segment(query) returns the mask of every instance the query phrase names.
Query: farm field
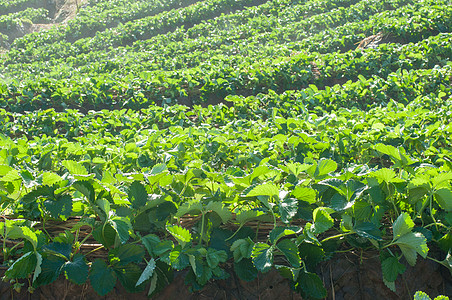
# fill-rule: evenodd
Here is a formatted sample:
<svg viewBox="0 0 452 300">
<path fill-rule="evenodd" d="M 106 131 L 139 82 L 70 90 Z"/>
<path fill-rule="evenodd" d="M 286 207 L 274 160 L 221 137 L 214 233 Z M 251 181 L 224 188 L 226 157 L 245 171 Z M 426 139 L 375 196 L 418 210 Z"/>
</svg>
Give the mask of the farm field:
<svg viewBox="0 0 452 300">
<path fill-rule="evenodd" d="M 169 300 L 167 285 L 184 283 L 195 298 L 205 293 L 211 299 L 272 299 L 243 289 L 263 276 L 284 278 L 282 290 L 299 299 L 424 299 L 452 295 L 452 0 L 50 0 L 0 0 L 0 241 L 2 248 L 0 267 L 10 294 L 1 297 L 28 297 L 64 280 L 73 286 L 92 289 L 92 297 L 110 297 L 118 291 Z M 349 270 L 364 280 L 345 281 L 334 269 Z M 349 268 L 350 257 L 357 263 Z"/>
</svg>

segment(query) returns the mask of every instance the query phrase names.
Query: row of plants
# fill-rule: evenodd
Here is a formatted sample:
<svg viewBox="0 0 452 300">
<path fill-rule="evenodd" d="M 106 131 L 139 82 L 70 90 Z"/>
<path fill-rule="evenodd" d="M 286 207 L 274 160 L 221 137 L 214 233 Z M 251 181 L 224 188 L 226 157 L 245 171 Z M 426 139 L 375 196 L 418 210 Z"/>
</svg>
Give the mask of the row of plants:
<svg viewBox="0 0 452 300">
<path fill-rule="evenodd" d="M 389 73 L 401 68 L 408 70 L 422 68 L 429 69 L 437 65 L 446 65 L 451 55 L 450 33 L 434 36 L 417 43 L 404 45 L 385 44 L 374 50 L 358 51 L 343 53 L 319 54 L 299 54 L 289 57 L 271 58 L 261 57 L 259 64 L 249 60 L 242 62 L 239 57 L 216 57 L 215 66 L 207 62 L 195 68 L 169 72 L 159 71 L 138 73 L 139 78 L 134 74 L 122 77 L 99 75 L 88 80 L 74 76 L 68 80 L 42 79 L 35 82 L 27 82 L 27 86 L 19 88 L 14 84 L 3 84 L 2 91 L 3 105 L 13 109 L 20 109 L 21 105 L 35 107 L 49 106 L 61 107 L 62 103 L 69 107 L 79 105 L 93 105 L 90 107 L 102 107 L 102 105 L 113 105 L 137 108 L 148 105 L 150 101 L 160 103 L 171 103 L 185 98 L 195 103 L 202 103 L 214 95 L 220 99 L 228 94 L 239 94 L 243 91 L 250 91 L 253 95 L 271 89 L 278 91 L 303 88 L 315 83 L 318 87 L 330 85 L 340 78 L 357 80 L 359 75 L 367 79 L 375 75 L 385 78 Z"/>
<path fill-rule="evenodd" d="M 1 1 L 0 2 L 0 15 L 3 15 L 20 11 L 28 7 L 33 7 L 37 8 L 42 7 L 43 1 L 41 0 L 3 0 Z"/>
<path fill-rule="evenodd" d="M 155 37 L 142 43 L 135 43 L 133 48 L 125 51 L 121 48 L 106 53 L 102 52 L 93 52 L 88 55 L 77 55 L 74 60 L 70 60 L 72 67 L 76 67 L 86 73 L 90 72 L 89 68 L 84 67 L 88 65 L 98 72 L 112 72 L 116 69 L 126 70 L 131 73 L 146 70 L 172 70 L 195 67 L 212 57 L 230 56 L 239 57 L 268 57 L 289 56 L 298 51 L 311 51 L 320 50 L 324 53 L 335 51 L 339 45 L 347 50 L 356 48 L 356 42 L 364 39 L 363 30 L 368 35 L 382 31 L 384 36 L 391 36 L 392 40 L 409 41 L 414 42 L 438 33 L 436 28 L 440 28 L 444 31 L 449 32 L 450 17 L 447 18 L 450 6 L 429 7 L 429 9 L 406 6 L 393 11 L 387 11 L 373 16 L 368 20 L 360 22 L 347 22 L 347 28 L 353 27 L 354 31 L 348 32 L 348 36 L 327 38 L 330 31 L 341 31 L 340 27 L 319 33 L 302 40 L 288 43 L 291 39 L 288 35 L 297 36 L 306 32 L 312 34 L 317 31 L 304 28 L 294 31 L 294 26 L 288 27 L 280 27 L 270 32 L 260 33 L 255 32 L 254 28 L 235 26 L 231 29 L 218 32 L 210 27 L 205 31 L 210 33 L 205 36 L 197 30 L 200 25 L 187 30 L 187 35 L 175 34 Z M 406 24 L 398 21 L 402 16 L 411 19 L 411 29 L 407 29 Z M 177 58 L 169 59 L 170 53 L 178 53 Z M 68 63 L 68 59 L 60 59 L 55 62 Z M 252 37 L 242 39 L 244 32 Z M 309 17 L 305 24 L 313 25 Z M 386 28 L 388 24 L 392 24 L 392 28 Z M 191 39 L 190 36 L 198 36 Z M 64 74 L 64 70 L 59 71 Z"/>
<path fill-rule="evenodd" d="M 112 134 L 123 129 L 140 130 L 142 125 L 150 126 L 154 124 L 161 130 L 175 123 L 185 127 L 214 123 L 222 126 L 227 124 L 232 120 L 252 120 L 267 119 L 273 116 L 277 116 L 285 118 L 293 118 L 306 111 L 315 111 L 319 114 L 324 113 L 331 113 L 340 108 L 351 109 L 355 108 L 367 110 L 380 105 L 384 106 L 394 101 L 403 105 L 408 105 L 414 99 L 424 99 L 430 95 L 441 98 L 445 97 L 451 93 L 449 83 L 452 76 L 452 70 L 450 66 L 442 68 L 413 70 L 409 71 L 402 70 L 389 74 L 387 78 L 381 78 L 377 76 L 367 79 L 361 77 L 357 82 L 350 81 L 342 85 L 336 85 L 320 90 L 314 85 L 299 91 L 287 91 L 279 95 L 273 91 L 255 96 L 230 96 L 226 98 L 227 103 L 231 103 L 231 107 L 224 106 L 193 107 L 190 114 L 186 113 L 187 107 L 183 106 L 151 107 L 143 111 L 142 115 L 124 110 L 117 114 L 104 112 L 84 115 L 71 110 L 67 113 L 61 113 L 46 111 L 27 112 L 23 114 L 2 111 L 1 115 L 3 120 L 0 128 L 1 132 L 10 133 L 19 136 L 26 134 L 28 138 L 42 134 L 49 136 L 55 136 L 62 135 L 71 140 L 84 131 L 93 128 L 100 132 L 106 131 Z M 434 104 L 428 105 L 424 102 L 424 107 L 428 109 L 436 109 Z"/>
<path fill-rule="evenodd" d="M 0 32 L 6 34 L 12 30 L 13 30 L 18 26 L 22 26 L 22 22 L 35 23 L 47 23 L 51 20 L 48 17 L 48 11 L 44 8 L 28 8 L 24 10 L 16 13 L 14 13 L 0 16 Z"/>
<path fill-rule="evenodd" d="M 324 299 L 328 294 L 317 272 L 319 265 L 345 251 L 378 252 L 383 282 L 394 292 L 400 275 L 421 258 L 433 261 L 452 271 L 452 149 L 449 142 L 452 129 L 450 1 L 372 0 L 251 1 L 211 0 L 190 3 L 91 0 L 70 25 L 17 40 L 5 57 L 0 86 L 0 153 L 0 265 L 7 269 L 3 278 L 19 291 L 28 281 L 29 292 L 63 277 L 77 284 L 90 283 L 99 295 L 106 295 L 119 283 L 129 292 L 145 291 L 154 296 L 171 281 L 175 272 L 185 270 L 185 281 L 192 290 L 201 290 L 208 282 L 234 276 L 249 282 L 274 268 L 305 298 Z M 380 32 L 403 44 L 384 44 L 372 49 L 351 51 L 363 37 Z M 98 30 L 93 38 L 80 38 L 84 27 Z M 429 297 L 419 291 L 414 298 Z M 114 24 L 140 18 L 132 23 Z"/>
<path fill-rule="evenodd" d="M 54 57 L 52 48 L 65 57 L 72 56 L 77 53 L 84 53 L 107 49 L 121 39 L 123 44 L 135 40 L 138 35 L 146 35 L 146 38 L 159 34 L 163 34 L 176 28 L 181 26 L 188 27 L 192 24 L 220 15 L 222 13 L 243 9 L 245 7 L 265 3 L 265 0 L 239 0 L 241 1 L 225 0 L 221 1 L 215 0 L 205 0 L 189 6 L 162 12 L 156 15 L 151 15 L 147 17 L 122 24 L 104 31 L 98 31 L 94 37 L 82 38 L 73 43 L 69 41 L 63 40 L 51 43 L 52 47 L 48 47 L 47 42 L 43 42 L 41 46 L 37 52 L 33 44 L 28 39 L 17 40 L 12 46 L 10 53 L 16 55 L 20 62 L 25 62 L 31 57 L 41 57 L 41 51 L 48 53 L 52 59 Z M 30 36 L 30 39 L 39 38 L 39 34 Z"/>
<path fill-rule="evenodd" d="M 48 45 L 49 50 L 40 49 L 41 53 L 46 53 L 46 57 L 52 57 L 53 61 L 43 65 L 41 61 L 42 55 L 34 58 L 39 62 L 30 67 L 41 73 L 43 66 L 48 73 L 51 67 L 54 72 L 56 66 L 75 67 L 106 65 L 104 72 L 108 72 L 115 68 L 123 68 L 132 65 L 136 67 L 138 59 L 142 64 L 142 69 L 177 69 L 191 67 L 208 57 L 220 54 L 216 50 L 221 47 L 221 52 L 226 55 L 245 53 L 249 56 L 254 56 L 253 52 L 271 49 L 275 52 L 275 44 L 259 41 L 261 35 L 268 34 L 278 37 L 278 44 L 287 42 L 287 38 L 281 39 L 278 32 L 290 32 L 294 36 L 302 32 L 318 32 L 320 26 L 312 25 L 318 23 L 324 23 L 328 16 L 334 16 L 342 22 L 349 18 L 366 18 L 369 14 L 382 9 L 399 5 L 397 1 L 375 2 L 372 9 L 370 3 L 360 3 L 346 9 L 342 15 L 337 15 L 337 10 L 329 11 L 339 5 L 352 5 L 354 1 L 311 1 L 297 5 L 286 3 L 286 8 L 278 2 L 271 1 L 259 6 L 248 8 L 233 14 L 223 15 L 211 21 L 195 25 L 187 30 L 180 28 L 173 32 L 162 35 L 158 35 L 148 40 L 135 42 L 132 49 L 116 48 L 107 52 L 94 50 L 85 39 L 83 46 L 91 51 L 80 51 L 76 45 L 70 46 L 66 44 L 63 48 L 53 45 Z M 14 63 L 21 54 L 11 50 L 10 54 Z M 300 24 L 296 31 L 292 24 L 290 28 L 284 27 L 297 19 L 296 24 Z M 8 73 L 19 73 L 12 71 L 18 67 L 8 64 Z M 177 60 L 168 60 L 174 53 L 178 53 Z M 68 53 L 73 53 L 73 57 L 67 59 Z M 81 69 L 80 72 L 86 73 L 90 71 Z M 30 59 L 24 58 L 27 62 L 32 63 Z M 288 55 L 289 49 L 283 55 Z M 73 49 L 67 51 L 68 46 Z M 36 53 L 38 49 L 32 49 Z M 65 73 L 60 70 L 58 73 Z"/>
<path fill-rule="evenodd" d="M 73 42 L 81 38 L 95 35 L 99 31 L 116 26 L 121 23 L 135 20 L 143 17 L 160 13 L 169 9 L 187 6 L 195 2 L 193 1 L 187 1 L 181 2 L 169 0 L 161 1 L 139 1 L 118 0 L 114 1 L 106 1 L 95 3 L 89 2 L 87 6 L 80 9 L 75 18 L 71 20 L 64 26 L 56 27 L 46 31 L 33 33 L 24 37 L 16 42 L 12 47 L 25 48 L 30 44 L 35 48 L 45 49 L 44 47 L 59 41 Z"/>
<path fill-rule="evenodd" d="M 392 1 L 365 3 L 360 3 L 353 5 L 356 1 L 342 1 L 310 1 L 296 5 L 289 2 L 282 5 L 277 1 L 271 1 L 261 5 L 242 10 L 233 14 L 223 15 L 211 21 L 195 25 L 189 29 L 185 27 L 175 32 L 157 36 L 144 43 L 134 42 L 140 44 L 147 45 L 153 48 L 168 41 L 190 45 L 190 39 L 198 39 L 202 42 L 201 36 L 212 36 L 216 41 L 220 35 L 230 43 L 264 32 L 273 30 L 286 25 L 295 20 L 303 25 L 299 30 L 306 32 L 311 31 L 312 24 L 323 23 L 333 16 L 341 25 L 348 19 L 360 17 L 364 18 L 379 10 L 385 10 L 392 2 L 397 7 L 399 1 Z M 59 45 L 47 45 L 46 49 L 36 49 L 30 46 L 30 52 L 13 51 L 9 54 L 16 59 L 23 55 L 23 61 L 30 62 L 29 57 L 33 57 L 37 60 L 42 60 L 42 53 L 62 62 L 68 56 L 76 57 L 87 53 L 92 57 L 94 53 L 105 56 L 104 47 L 98 47 L 95 40 L 89 39 L 80 40 L 80 44 L 71 45 L 67 43 Z M 152 53 L 147 54 L 151 50 L 142 47 L 132 50 L 148 58 L 153 57 Z M 110 33 L 108 37 L 103 36 L 100 42 L 105 43 L 113 39 L 117 39 L 119 35 Z M 337 6 L 353 6 L 343 10 L 337 10 L 329 11 Z M 118 56 L 125 51 L 118 50 Z M 131 36 L 124 31 L 123 36 Z M 210 47 L 204 44 L 203 50 Z M 156 15 L 155 22 L 159 20 Z M 307 18 L 309 19 L 300 21 L 298 20 Z M 97 61 L 94 57 L 91 61 Z M 11 59 L 11 63 L 17 61 Z M 291 31 L 296 29 L 291 27 Z M 81 61 L 86 61 L 82 57 Z"/>
<path fill-rule="evenodd" d="M 8 117 L 4 124 L 13 123 L 20 131 L 21 121 L 58 128 L 50 136 L 38 131 L 31 136 L 2 137 L 0 178 L 2 214 L 10 216 L 0 226 L 4 246 L 3 263 L 9 266 L 4 278 L 20 286 L 22 278 L 28 278 L 34 287 L 50 283 L 63 274 L 71 281 L 81 284 L 89 280 L 99 294 L 104 295 L 114 287 L 117 280 L 129 291 L 148 289 L 151 295 L 170 281 L 172 270 L 189 269 L 186 281 L 195 291 L 212 279 L 228 277 L 228 261 L 239 278 L 252 281 L 259 273 L 275 268 L 304 296 L 323 298 L 327 294 L 320 279 L 315 273 L 316 265 L 340 251 L 377 249 L 381 254 L 383 280 L 393 290 L 397 276 L 405 271 L 404 261 L 413 266 L 418 256 L 434 260 L 451 269 L 451 226 L 452 168 L 448 138 L 452 130 L 449 113 L 452 101 L 439 94 L 419 98 L 405 106 L 395 102 L 368 111 L 339 109 L 329 114 L 304 111 L 295 117 L 281 117 L 278 107 L 268 108 L 273 114 L 266 119 L 250 120 L 237 118 L 232 108 L 217 106 L 192 111 L 182 106 L 149 109 L 143 113 L 128 111 L 104 111 L 81 117 L 79 112 L 58 113 L 51 111 L 21 115 L 4 112 Z M 67 231 L 54 236 L 47 230 L 54 220 L 67 220 Z M 213 119 L 184 124 L 179 120 L 199 118 L 205 111 L 224 119 L 224 126 Z M 91 238 L 102 245 L 88 253 L 82 250 L 83 242 Z M 69 139 L 63 138 L 64 119 L 78 134 Z M 102 259 L 89 256 L 103 248 L 109 255 Z M 305 104 L 300 100 L 298 104 L 302 110 Z"/>
</svg>

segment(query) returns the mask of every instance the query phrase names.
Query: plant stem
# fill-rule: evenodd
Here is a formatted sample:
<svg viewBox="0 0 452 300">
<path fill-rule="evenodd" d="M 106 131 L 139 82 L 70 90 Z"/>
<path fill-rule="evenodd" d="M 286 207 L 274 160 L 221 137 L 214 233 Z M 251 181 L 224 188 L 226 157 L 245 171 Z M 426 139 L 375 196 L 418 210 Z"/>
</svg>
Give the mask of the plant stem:
<svg viewBox="0 0 452 300">
<path fill-rule="evenodd" d="M 88 238 L 92 235 L 92 231 L 81 241 L 77 250 L 77 252 L 79 251 L 81 247 Z M 105 238 L 104 239 L 105 241 Z"/>
<path fill-rule="evenodd" d="M 240 230 L 243 226 L 243 224 L 241 224 L 237 230 L 228 238 L 224 241 L 227 241 L 233 238 Z"/>
<path fill-rule="evenodd" d="M 100 246 L 96 248 L 85 254 L 85 256 L 89 255 L 90 254 L 103 248 L 104 248 L 104 246 Z"/>
<path fill-rule="evenodd" d="M 204 232 L 205 218 L 205 214 L 206 213 L 202 212 L 202 216 L 201 231 L 200 242 L 200 246 L 202 246 Z"/>
<path fill-rule="evenodd" d="M 330 236 L 322 240 L 321 243 L 323 243 L 329 240 L 333 239 L 338 238 L 349 235 L 354 233 L 353 231 L 349 231 L 349 232 L 338 234 L 339 235 Z"/>
<path fill-rule="evenodd" d="M 424 228 L 428 228 L 435 225 L 435 226 L 438 225 L 445 228 L 449 230 L 450 228 L 447 226 L 441 223 L 440 223 L 434 222 L 436 223 L 433 223 L 423 226 Z"/>
</svg>

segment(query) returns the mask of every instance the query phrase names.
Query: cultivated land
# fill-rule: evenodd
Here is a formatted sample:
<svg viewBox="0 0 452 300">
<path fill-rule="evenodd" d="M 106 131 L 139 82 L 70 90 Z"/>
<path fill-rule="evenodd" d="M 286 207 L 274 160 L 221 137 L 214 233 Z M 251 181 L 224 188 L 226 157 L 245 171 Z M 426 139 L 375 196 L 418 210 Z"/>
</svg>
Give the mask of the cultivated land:
<svg viewBox="0 0 452 300">
<path fill-rule="evenodd" d="M 265 273 L 285 277 L 284 288 L 305 299 L 359 299 L 411 297 L 422 288 L 432 296 L 452 294 L 452 93 L 452 2 L 448 0 L 111 0 L 0 0 L 0 241 L 3 250 L 0 263 L 6 281 L 21 293 L 42 289 L 65 277 L 72 285 L 92 288 L 92 296 L 112 295 L 113 289 L 158 296 L 173 279 L 174 273 L 183 274 L 190 291 L 212 292 L 212 285 L 230 281 L 236 289 L 225 288 L 209 297 L 225 299 L 258 299 L 243 284 L 256 281 Z M 358 278 L 373 278 L 378 289 L 360 280 L 343 281 L 334 269 L 347 270 L 346 255 L 355 256 Z M 433 265 L 437 277 L 413 268 Z M 424 282 L 409 279 L 416 270 Z M 376 279 L 365 272 L 366 268 L 378 273 Z"/>
</svg>

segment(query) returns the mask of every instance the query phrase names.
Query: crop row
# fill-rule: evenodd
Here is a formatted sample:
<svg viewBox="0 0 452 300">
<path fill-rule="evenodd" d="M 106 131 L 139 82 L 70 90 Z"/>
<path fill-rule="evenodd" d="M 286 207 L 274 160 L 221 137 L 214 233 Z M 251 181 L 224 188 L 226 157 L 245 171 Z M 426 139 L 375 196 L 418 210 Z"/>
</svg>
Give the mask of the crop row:
<svg viewBox="0 0 452 300">
<path fill-rule="evenodd" d="M 5 0 L 7 1 L 2 0 L 1 2 L 0 0 L 0 15 L 3 15 L 20 11 L 28 7 L 35 7 L 37 8 L 44 3 L 42 0 Z"/>
<path fill-rule="evenodd" d="M 274 9 L 275 2 L 271 1 L 259 6 L 242 10 L 233 14 L 220 16 L 212 21 L 195 25 L 187 30 L 183 28 L 167 34 L 154 37 L 147 41 L 135 43 L 133 48 L 124 53 L 123 49 L 107 51 L 96 51 L 88 40 L 84 40 L 84 44 L 76 45 L 49 45 L 47 49 L 40 49 L 40 53 L 46 53 L 46 59 L 52 56 L 54 65 L 61 65 L 62 61 L 68 60 L 74 63 L 73 67 L 77 67 L 81 64 L 95 63 L 107 56 L 110 61 L 133 61 L 136 66 L 137 57 L 144 63 L 150 59 L 161 61 L 158 68 L 166 70 L 172 65 L 172 61 L 167 62 L 167 57 L 174 57 L 168 54 L 176 52 L 180 60 L 184 53 L 199 56 L 198 60 L 202 60 L 202 56 L 210 56 L 212 51 L 226 44 L 232 45 L 227 48 L 238 48 L 233 45 L 251 36 L 258 38 L 260 34 L 267 32 L 294 32 L 293 25 L 286 29 L 285 25 L 296 20 L 295 24 L 302 24 L 299 29 L 303 32 L 317 32 L 316 28 L 321 27 L 312 24 L 324 23 L 331 15 L 342 22 L 349 18 L 366 18 L 371 13 L 391 7 L 395 8 L 404 4 L 397 1 L 373 2 L 373 9 L 368 9 L 372 6 L 368 1 L 364 3 L 361 2 L 346 9 L 329 11 L 338 5 L 351 5 L 354 1 L 346 2 L 342 1 L 316 1 Z M 10 51 L 11 62 L 16 62 L 21 54 L 19 51 Z M 41 55 L 34 54 L 35 59 L 39 61 L 45 58 Z M 32 53 L 27 53 L 23 60 L 29 62 L 27 58 Z M 246 45 L 253 45 L 253 41 L 245 41 Z M 155 68 L 155 66 L 142 66 L 146 69 Z M 34 53 L 38 53 L 38 49 L 33 49 Z M 74 58 L 66 59 L 73 54 Z M 184 67 L 178 63 L 178 68 Z M 201 49 L 195 47 L 199 44 Z M 79 50 L 79 46 L 85 48 Z"/>
<path fill-rule="evenodd" d="M 27 8 L 27 9 L 19 12 L 0 16 L 0 32 L 7 34 L 9 32 L 14 29 L 18 26 L 22 25 L 22 22 L 41 23 L 46 23 L 49 21 L 48 16 L 48 10 L 41 8 L 36 9 L 34 8 Z"/>
<path fill-rule="evenodd" d="M 225 12 L 238 10 L 248 6 L 264 3 L 266 1 L 248 0 L 242 0 L 238 1 L 232 0 L 208 0 L 206 1 L 198 2 L 190 6 L 163 12 L 154 16 L 154 15 L 121 25 L 103 32 L 99 32 L 92 38 L 79 39 L 72 45 L 70 42 L 62 41 L 53 46 L 63 55 L 73 56 L 75 53 L 69 49 L 61 50 L 69 47 L 75 49 L 81 49 L 75 51 L 83 51 L 87 52 L 108 49 L 117 39 L 134 39 L 139 33 L 146 34 L 148 38 L 155 35 L 164 33 L 181 26 L 189 27 L 189 24 L 193 24 L 202 20 L 212 18 Z M 45 44 L 47 43 L 42 43 L 44 48 L 36 52 L 29 40 L 16 41 L 12 48 L 18 50 L 13 53 L 21 55 L 26 62 L 28 57 L 34 58 L 39 52 L 46 49 Z M 34 35 L 30 35 L 30 39 L 35 40 Z M 134 28 L 129 30 L 128 27 Z"/>
<path fill-rule="evenodd" d="M 382 32 L 382 38 L 389 36 L 392 41 L 415 42 L 441 31 L 450 31 L 449 26 L 452 16 L 450 6 L 425 6 L 420 8 L 405 6 L 393 11 L 388 11 L 371 16 L 369 20 L 357 22 L 350 22 L 344 25 L 315 34 L 316 30 L 308 29 L 317 23 L 309 17 L 303 24 L 307 25 L 297 29 L 296 23 L 288 27 L 282 26 L 267 32 L 261 33 L 247 24 L 222 31 L 216 31 L 210 27 L 205 30 L 191 30 L 201 26 L 196 26 L 188 30 L 186 35 L 181 35 L 177 33 L 158 36 L 142 43 L 135 43 L 133 48 L 127 50 L 126 54 L 121 48 L 107 53 L 101 52 L 93 52 L 87 55 L 78 55 L 74 60 L 68 59 L 55 60 L 55 62 L 73 62 L 72 67 L 80 68 L 80 72 L 89 73 L 91 69 L 83 67 L 89 64 L 92 68 L 97 65 L 98 72 L 107 71 L 111 72 L 115 69 L 125 70 L 136 73 L 142 70 L 171 70 L 194 67 L 211 57 L 226 56 L 234 56 L 235 59 L 243 57 L 263 57 L 288 56 L 297 51 L 319 51 L 326 53 L 335 51 L 339 46 L 345 50 L 356 48 L 356 42 L 373 33 Z M 331 36 L 331 32 L 337 31 L 345 33 L 341 36 L 337 35 Z M 311 35 L 304 39 L 298 40 L 301 35 Z M 177 57 L 172 57 L 170 53 L 177 53 Z M 402 18 L 408 22 L 398 22 Z M 210 32 L 206 37 L 202 32 Z M 293 42 L 295 36 L 299 37 Z M 389 29 L 387 24 L 392 24 Z M 193 38 L 189 36 L 198 36 Z"/>
<path fill-rule="evenodd" d="M 95 106 L 109 105 L 135 107 L 145 106 L 150 101 L 159 103 L 179 101 L 204 102 L 214 96 L 221 99 L 228 94 L 239 94 L 246 91 L 256 94 L 271 89 L 277 91 L 305 88 L 314 83 L 320 86 L 334 85 L 336 80 L 356 80 L 359 75 L 369 78 L 374 74 L 384 78 L 390 73 L 400 68 L 409 70 L 421 68 L 428 69 L 438 65 L 446 65 L 451 55 L 450 33 L 431 37 L 415 44 L 399 45 L 387 44 L 373 50 L 325 54 L 299 54 L 289 57 L 270 58 L 264 57 L 257 57 L 252 60 L 241 61 L 233 57 L 221 57 L 217 59 L 214 66 L 207 62 L 195 68 L 179 71 L 159 72 L 145 72 L 134 78 L 109 76 L 91 77 L 89 81 L 82 79 L 78 80 L 74 77 L 68 81 L 63 79 L 56 81 L 51 78 L 29 83 L 19 89 L 13 84 L 2 86 L 3 106 L 17 109 L 23 104 L 28 106 L 28 110 L 34 106 L 51 105 L 61 106 L 63 102 L 70 106 L 84 103 Z M 254 59 L 260 60 L 258 65 Z"/>
<path fill-rule="evenodd" d="M 73 42 L 80 38 L 87 37 L 94 35 L 98 32 L 118 25 L 118 24 L 134 20 L 145 16 L 154 15 L 166 10 L 191 5 L 194 1 L 187 1 L 181 2 L 169 0 L 161 1 L 132 1 L 123 0 L 119 1 L 111 1 L 101 2 L 95 6 L 91 5 L 81 9 L 75 19 L 71 20 L 64 26 L 55 27 L 45 31 L 30 34 L 17 41 L 13 47 L 26 48 L 27 45 L 32 44 L 36 48 L 41 48 L 60 41 Z"/>
<path fill-rule="evenodd" d="M 279 95 L 273 92 L 249 97 L 228 96 L 227 100 L 231 102 L 232 106 L 211 106 L 204 108 L 197 106 L 190 110 L 185 106 L 164 107 L 151 107 L 142 113 L 123 110 L 118 112 L 103 111 L 84 115 L 71 110 L 65 113 L 59 113 L 52 111 L 40 111 L 24 114 L 19 114 L 3 112 L 1 131 L 6 134 L 13 133 L 12 137 L 20 137 L 24 135 L 30 139 L 35 136 L 64 137 L 72 142 L 81 141 L 89 134 L 94 141 L 103 136 L 117 138 L 127 133 L 151 129 L 161 131 L 168 135 L 171 131 L 169 127 L 180 126 L 186 130 L 206 124 L 223 127 L 230 125 L 251 131 L 257 142 L 267 134 L 288 134 L 297 128 L 316 138 L 316 143 L 311 142 L 312 147 L 304 149 L 312 152 L 316 156 L 328 149 L 338 149 L 337 143 L 343 143 L 347 140 L 353 140 L 354 145 L 349 145 L 341 151 L 347 151 L 347 156 L 341 157 L 338 151 L 338 162 L 348 163 L 357 160 L 361 163 L 369 163 L 358 159 L 369 156 L 364 153 L 366 143 L 387 143 L 400 147 L 407 147 L 406 151 L 418 156 L 429 148 L 429 143 L 435 139 L 439 144 L 446 142 L 442 132 L 426 128 L 425 126 L 438 126 L 438 122 L 447 124 L 448 120 L 447 109 L 438 107 L 450 92 L 449 84 L 452 72 L 449 66 L 442 69 L 402 71 L 390 74 L 386 80 L 376 76 L 367 80 L 361 77 L 359 81 L 346 83 L 342 86 L 337 85 L 320 91 L 314 86 L 297 92 L 289 91 Z M 290 125 L 271 125 L 273 129 L 266 128 L 264 132 L 259 133 L 259 127 L 252 129 L 260 120 L 295 119 L 300 116 L 307 119 Z M 341 124 L 342 120 L 348 120 L 344 126 L 353 128 L 360 124 L 361 128 L 351 137 L 345 137 L 343 131 L 334 126 Z M 394 136 L 394 127 L 408 117 L 416 125 L 404 127 L 398 134 L 406 140 Z M 358 110 L 352 106 L 361 106 L 363 102 L 373 105 L 366 107 L 366 112 Z M 319 121 L 310 117 L 310 112 L 322 116 Z M 401 106 L 401 111 L 391 117 L 391 110 L 397 110 Z M 289 152 L 286 157 L 297 157 L 296 153 Z M 389 105 L 391 108 L 382 108 L 377 104 Z M 316 127 L 310 126 L 309 122 L 317 123 Z M 234 157 L 240 153 L 232 153 L 230 157 Z M 318 148 L 318 142 L 323 143 L 322 147 Z M 422 133 L 429 132 L 430 138 Z M 224 141 L 227 146 L 232 141 Z M 277 156 L 280 161 L 286 158 Z M 384 125 L 374 126 L 376 122 Z M 98 136 L 93 136 L 94 130 Z M 126 162 L 120 162 L 126 167 Z M 354 108 L 347 111 L 347 107 Z"/>
<path fill-rule="evenodd" d="M 268 119 L 252 120 L 234 118 L 235 109 L 219 106 L 192 110 L 179 106 L 162 108 L 154 107 L 141 113 L 129 111 L 102 111 L 84 116 L 74 110 L 63 113 L 43 111 L 22 115 L 3 112 L 2 124 L 19 128 L 22 121 L 38 129 L 36 121 L 45 126 L 32 137 L 6 137 L 11 131 L 2 131 L 0 151 L 0 190 L 2 211 L 16 219 L 0 223 L 0 234 L 4 244 L 3 263 L 15 258 L 5 275 L 9 281 L 31 276 L 34 287 L 50 283 L 64 272 L 69 280 L 82 285 L 88 279 L 99 294 L 104 295 L 114 287 L 117 278 L 128 291 L 143 290 L 145 282 L 153 293 L 156 281 L 166 282 L 170 270 L 188 269 L 187 282 L 196 290 L 212 279 L 227 278 L 224 262 L 233 261 L 236 274 L 243 280 L 252 280 L 260 273 L 275 267 L 288 277 L 301 294 L 322 299 L 326 292 L 315 272 L 316 264 L 338 250 L 373 247 L 380 251 L 384 281 L 393 289 L 395 280 L 404 270 L 401 257 L 414 266 L 418 255 L 435 260 L 451 269 L 450 261 L 440 256 L 429 256 L 429 247 L 435 245 L 447 253 L 452 247 L 450 242 L 452 179 L 451 151 L 448 138 L 452 132 L 450 119 L 451 99 L 443 99 L 445 92 L 418 98 L 406 106 L 393 102 L 384 107 L 376 107 L 367 111 L 340 109 L 330 113 L 301 112 L 296 118 L 279 116 L 277 107 Z M 90 237 L 109 251 L 108 259 L 95 259 L 79 248 Z M 180 126 L 180 120 L 201 118 L 204 111 L 224 119 L 224 125 L 217 125 L 214 120 L 195 126 Z M 77 220 L 69 226 L 67 232 L 54 236 L 46 230 L 53 219 Z M 78 136 L 67 139 L 58 134 L 53 137 L 42 133 L 47 127 L 61 128 L 67 123 Z M 270 231 L 260 235 L 250 226 L 255 221 L 270 225 Z M 25 244 L 22 250 L 5 242 L 17 239 Z M 186 214 L 195 221 L 183 228 Z M 396 266 L 400 271 L 391 273 L 387 265 Z M 79 229 L 83 226 L 89 230 L 84 236 Z M 235 228 L 235 233 L 219 225 Z M 96 280 L 100 276 L 107 276 L 108 280 Z M 314 286 L 304 285 L 310 279 Z"/>
<path fill-rule="evenodd" d="M 205 31 L 202 25 L 198 25 L 188 30 L 186 35 L 178 32 L 152 38 L 149 42 L 140 43 L 132 49 L 124 49 L 120 48 L 107 53 L 100 51 L 79 55 L 74 58 L 55 59 L 51 62 L 42 63 L 38 62 L 28 65 L 27 69 L 32 70 L 31 74 L 50 72 L 60 77 L 69 75 L 68 71 L 73 74 L 73 68 L 77 68 L 79 73 L 90 74 L 95 77 L 98 73 L 112 72 L 115 68 L 130 73 L 138 73 L 142 71 L 177 69 L 197 66 L 203 61 L 211 57 L 217 57 L 223 55 L 234 55 L 235 60 L 250 57 L 290 56 L 294 51 L 306 50 L 319 50 L 326 52 L 335 50 L 338 44 L 344 47 L 351 48 L 364 29 L 370 32 L 381 29 L 386 36 L 390 35 L 392 40 L 413 40 L 413 37 L 425 37 L 447 29 L 450 19 L 450 6 L 438 6 L 415 7 L 407 6 L 372 16 L 371 19 L 362 22 L 350 23 L 345 29 L 349 33 L 343 37 L 326 38 L 331 30 L 314 35 L 305 39 L 287 44 L 293 38 L 287 37 L 287 31 L 292 36 L 303 35 L 307 32 L 316 33 L 308 28 L 312 26 L 317 27 L 315 22 L 309 17 L 297 31 L 293 29 L 297 26 L 283 27 L 261 34 L 254 32 L 256 28 L 244 28 L 237 26 L 238 30 L 232 29 L 218 32 L 209 26 Z M 22 76 L 23 64 L 19 65 L 9 65 L 6 69 L 7 73 Z M 188 37 L 201 35 L 209 31 L 213 37 L 199 37 L 192 40 Z M 254 33 L 251 38 L 245 39 L 240 38 L 244 31 Z M 406 24 L 396 20 L 402 16 L 410 20 L 408 29 Z M 177 59 L 172 57 L 170 53 L 178 53 Z M 386 29 L 386 23 L 393 24 L 390 29 Z M 344 31 L 341 25 L 337 31 Z M 254 23 L 259 24 L 258 18 Z M 239 32 L 235 36 L 232 32 Z M 312 45 L 319 45 L 317 49 Z"/>
</svg>

